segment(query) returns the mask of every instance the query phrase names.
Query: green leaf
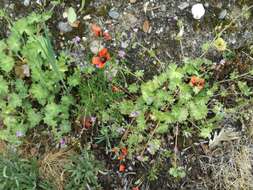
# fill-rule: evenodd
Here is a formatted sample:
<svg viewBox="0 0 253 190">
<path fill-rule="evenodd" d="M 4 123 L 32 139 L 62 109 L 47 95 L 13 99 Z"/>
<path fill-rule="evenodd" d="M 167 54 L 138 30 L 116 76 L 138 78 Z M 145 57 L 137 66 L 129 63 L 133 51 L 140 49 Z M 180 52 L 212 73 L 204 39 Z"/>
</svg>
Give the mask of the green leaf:
<svg viewBox="0 0 253 190">
<path fill-rule="evenodd" d="M 139 89 L 139 86 L 136 84 L 132 84 L 128 86 L 128 89 L 130 93 L 137 93 Z"/>
<path fill-rule="evenodd" d="M 7 48 L 7 46 L 4 40 L 0 40 L 0 52 L 1 52 Z"/>
<path fill-rule="evenodd" d="M 209 125 L 201 127 L 200 130 L 200 136 L 204 138 L 208 138 L 210 135 L 213 129 L 213 125 L 209 124 Z"/>
<path fill-rule="evenodd" d="M 15 63 L 15 62 L 13 58 L 9 56 L 4 54 L 5 53 L 0 53 L 0 66 L 3 71 L 7 72 L 7 73 L 11 71 Z"/>
<path fill-rule="evenodd" d="M 57 125 L 57 117 L 60 112 L 60 108 L 59 105 L 58 105 L 54 103 L 50 103 L 46 105 L 45 109 L 45 113 L 44 122 L 48 125 L 52 127 L 56 127 Z"/>
<path fill-rule="evenodd" d="M 64 134 L 69 133 L 71 130 L 71 125 L 69 121 L 65 120 L 64 119 L 61 123 L 61 127 L 60 130 L 61 128 L 61 133 Z"/>
<path fill-rule="evenodd" d="M 179 86 L 180 91 L 179 92 L 180 103 L 187 103 L 192 97 L 192 88 L 187 84 L 183 84 Z"/>
<path fill-rule="evenodd" d="M 36 127 L 36 125 L 38 125 L 42 119 L 42 117 L 40 113 L 39 112 L 35 112 L 35 110 L 33 109 L 29 109 L 27 113 L 28 120 L 30 124 L 29 127 L 30 128 Z"/>
<path fill-rule="evenodd" d="M 123 102 L 119 104 L 119 109 L 122 114 L 127 115 L 128 115 L 133 111 L 134 105 L 132 101 L 123 101 Z"/>
<path fill-rule="evenodd" d="M 0 74 L 0 95 L 6 95 L 8 92 L 8 83 L 4 80 L 2 76 Z"/>
<path fill-rule="evenodd" d="M 45 104 L 47 99 L 49 95 L 49 94 L 48 90 L 41 85 L 39 84 L 32 84 L 30 91 L 30 92 L 35 99 L 37 99 L 40 104 L 43 105 Z"/>
<path fill-rule="evenodd" d="M 9 95 L 9 106 L 12 108 L 14 108 L 22 106 L 22 100 L 21 99 L 17 94 L 13 93 Z"/>
<path fill-rule="evenodd" d="M 141 78 L 144 76 L 144 71 L 143 70 L 139 70 L 134 73 L 136 77 Z"/>
<path fill-rule="evenodd" d="M 160 124 L 158 128 L 156 129 L 156 133 L 163 134 L 167 133 L 169 129 L 169 125 L 167 124 Z"/>
<path fill-rule="evenodd" d="M 67 19 L 68 17 L 68 21 L 69 23 L 73 23 L 77 20 L 77 16 L 75 11 L 74 8 L 70 7 L 68 10 L 67 15 L 68 15 Z"/>
<path fill-rule="evenodd" d="M 190 114 L 192 119 L 196 120 L 200 120 L 205 118 L 207 116 L 208 110 L 208 109 L 204 101 L 199 100 L 198 102 L 198 100 L 194 102 L 194 101 L 189 102 L 187 105 L 189 109 Z"/>
<path fill-rule="evenodd" d="M 15 88 L 20 98 L 23 99 L 27 97 L 28 96 L 27 92 L 28 94 L 28 88 L 24 82 L 23 80 L 19 79 L 18 78 L 15 82 Z"/>
<path fill-rule="evenodd" d="M 81 82 L 81 74 L 79 70 L 75 70 L 74 74 L 68 77 L 68 84 L 72 87 L 74 87 L 80 84 Z"/>
<path fill-rule="evenodd" d="M 241 92 L 246 96 L 250 96 L 252 94 L 252 90 L 251 89 L 247 84 L 247 82 L 244 82 L 238 81 L 238 86 Z"/>
<path fill-rule="evenodd" d="M 182 178 L 186 176 L 186 174 L 183 168 L 181 167 L 172 167 L 171 169 L 170 167 L 169 174 L 176 178 Z"/>
<path fill-rule="evenodd" d="M 172 111 L 172 115 L 175 119 L 175 120 L 179 122 L 183 122 L 183 121 L 187 120 L 187 118 L 189 114 L 187 109 L 182 105 L 176 105 L 178 106 L 173 106 Z"/>
</svg>

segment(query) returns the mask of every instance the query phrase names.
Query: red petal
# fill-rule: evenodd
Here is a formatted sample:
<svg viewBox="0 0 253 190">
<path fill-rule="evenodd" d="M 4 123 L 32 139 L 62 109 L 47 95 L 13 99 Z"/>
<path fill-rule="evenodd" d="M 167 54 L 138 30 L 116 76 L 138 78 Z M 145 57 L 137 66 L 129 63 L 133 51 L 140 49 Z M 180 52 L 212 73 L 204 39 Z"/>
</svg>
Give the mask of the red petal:
<svg viewBox="0 0 253 190">
<path fill-rule="evenodd" d="M 94 35 L 98 37 L 99 36 L 101 36 L 102 32 L 102 30 L 98 25 L 94 24 L 92 24 L 91 29 L 94 34 Z"/>
<path fill-rule="evenodd" d="M 121 151 L 124 156 L 126 156 L 128 152 L 127 148 L 126 147 L 122 147 L 124 148 L 121 148 Z"/>
<path fill-rule="evenodd" d="M 106 57 L 108 53 L 108 52 L 107 48 L 103 48 L 98 54 L 99 57 Z"/>
<path fill-rule="evenodd" d="M 104 68 L 105 64 L 106 63 L 102 63 L 102 62 L 98 64 L 97 67 L 98 68 Z"/>
<path fill-rule="evenodd" d="M 92 64 L 98 65 L 103 63 L 101 61 L 100 58 L 101 57 L 96 56 L 95 55 L 92 59 Z"/>
<path fill-rule="evenodd" d="M 125 165 L 124 164 L 120 164 L 119 169 L 120 172 L 124 172 L 125 170 Z"/>
</svg>

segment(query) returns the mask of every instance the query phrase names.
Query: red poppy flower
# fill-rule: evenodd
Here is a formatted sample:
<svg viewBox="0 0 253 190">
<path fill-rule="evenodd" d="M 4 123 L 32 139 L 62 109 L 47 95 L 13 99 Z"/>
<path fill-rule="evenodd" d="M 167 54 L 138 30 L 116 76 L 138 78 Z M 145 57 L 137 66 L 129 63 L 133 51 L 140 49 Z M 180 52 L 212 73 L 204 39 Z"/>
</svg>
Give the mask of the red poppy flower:
<svg viewBox="0 0 253 190">
<path fill-rule="evenodd" d="M 98 54 L 98 55 L 93 57 L 92 60 L 92 64 L 96 65 L 98 68 L 103 68 L 105 64 L 109 59 L 110 61 L 110 54 L 108 52 L 107 48 L 103 48 Z"/>
<path fill-rule="evenodd" d="M 120 164 L 119 169 L 120 172 L 124 172 L 126 167 L 124 164 Z"/>
<path fill-rule="evenodd" d="M 190 85 L 194 87 L 198 87 L 200 90 L 204 88 L 205 82 L 205 80 L 196 76 L 192 76 L 190 81 Z"/>
<path fill-rule="evenodd" d="M 95 24 L 92 24 L 91 29 L 94 35 L 98 37 L 102 35 L 102 31 L 101 27 Z"/>
<path fill-rule="evenodd" d="M 139 187 L 133 187 L 132 190 L 139 190 Z"/>
</svg>

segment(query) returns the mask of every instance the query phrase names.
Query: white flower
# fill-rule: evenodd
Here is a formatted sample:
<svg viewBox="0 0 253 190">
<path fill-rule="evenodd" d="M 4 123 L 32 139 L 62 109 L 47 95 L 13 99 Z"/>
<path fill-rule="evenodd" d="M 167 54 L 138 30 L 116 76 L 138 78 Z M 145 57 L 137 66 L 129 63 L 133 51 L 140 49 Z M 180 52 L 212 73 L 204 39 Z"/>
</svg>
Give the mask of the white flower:
<svg viewBox="0 0 253 190">
<path fill-rule="evenodd" d="M 193 17 L 194 19 L 198 19 L 198 20 L 202 18 L 204 16 L 205 12 L 205 10 L 203 4 L 199 3 L 194 5 L 193 5 L 191 10 L 192 12 Z"/>
</svg>

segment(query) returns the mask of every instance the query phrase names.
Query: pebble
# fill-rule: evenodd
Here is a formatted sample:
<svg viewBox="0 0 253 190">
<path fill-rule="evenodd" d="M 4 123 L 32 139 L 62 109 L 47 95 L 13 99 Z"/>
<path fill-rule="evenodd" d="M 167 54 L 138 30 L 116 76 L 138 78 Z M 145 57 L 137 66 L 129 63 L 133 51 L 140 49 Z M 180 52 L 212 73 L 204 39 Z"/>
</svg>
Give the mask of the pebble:
<svg viewBox="0 0 253 190">
<path fill-rule="evenodd" d="M 30 5 L 30 0 L 24 0 L 23 4 L 25 5 L 23 6 L 27 6 L 26 7 Z"/>
<path fill-rule="evenodd" d="M 90 49 L 93 54 L 97 54 L 102 48 L 103 50 L 103 46 L 101 42 L 97 40 L 95 40 L 91 42 L 90 45 Z"/>
<path fill-rule="evenodd" d="M 130 3 L 136 3 L 137 0 L 130 0 Z"/>
<path fill-rule="evenodd" d="M 114 10 L 110 10 L 109 13 L 108 13 L 111 18 L 116 19 L 121 15 L 116 11 Z"/>
<path fill-rule="evenodd" d="M 71 32 L 72 31 L 72 27 L 70 26 L 68 22 L 66 22 L 60 21 L 57 26 L 60 31 L 64 33 Z"/>
<path fill-rule="evenodd" d="M 225 9 L 223 10 L 219 13 L 219 19 L 225 19 L 225 18 L 227 14 L 227 10 Z"/>
<path fill-rule="evenodd" d="M 133 14 L 128 13 L 125 15 L 125 19 L 126 21 L 129 25 L 133 25 L 137 23 L 135 22 L 139 21 L 137 19 Z"/>
<path fill-rule="evenodd" d="M 189 3 L 188 2 L 184 2 L 182 3 L 177 7 L 181 10 L 183 10 L 187 8 L 188 6 L 189 8 Z"/>
<path fill-rule="evenodd" d="M 205 13 L 205 9 L 203 5 L 204 4 L 198 3 L 194 5 L 193 4 L 191 11 L 194 19 L 199 20 L 203 17 Z"/>
<path fill-rule="evenodd" d="M 166 11 L 166 5 L 162 4 L 164 5 L 161 5 L 161 11 L 164 12 Z"/>
</svg>

